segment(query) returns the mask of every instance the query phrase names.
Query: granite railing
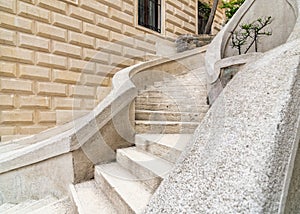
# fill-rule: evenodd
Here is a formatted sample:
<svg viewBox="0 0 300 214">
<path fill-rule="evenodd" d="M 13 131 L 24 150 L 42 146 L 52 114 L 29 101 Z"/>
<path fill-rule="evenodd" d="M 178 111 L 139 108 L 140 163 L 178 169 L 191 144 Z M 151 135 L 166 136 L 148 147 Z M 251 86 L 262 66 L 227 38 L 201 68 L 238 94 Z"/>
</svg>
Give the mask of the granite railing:
<svg viewBox="0 0 300 214">
<path fill-rule="evenodd" d="M 242 68 L 217 98 L 204 119 L 194 134 L 193 139 L 182 155 L 174 168 L 161 184 L 151 199 L 145 213 L 157 213 L 162 211 L 166 213 L 293 213 L 299 213 L 300 159 L 300 96 L 300 0 L 289 1 L 285 1 L 292 12 L 288 15 L 294 16 L 291 32 L 287 35 L 286 42 L 260 54 L 258 58 Z M 209 79 L 208 84 L 212 84 L 219 78 L 220 68 L 243 62 L 243 58 L 231 58 L 235 60 L 231 65 L 229 58 L 223 60 L 223 36 L 227 33 L 228 27 L 225 27 L 208 48 L 206 59 L 206 66 Z M 255 1 L 248 0 L 231 22 L 236 22 L 241 18 Z M 275 4 L 279 1 L 264 1 L 268 4 L 274 4 L 268 8 L 276 11 Z"/>
</svg>

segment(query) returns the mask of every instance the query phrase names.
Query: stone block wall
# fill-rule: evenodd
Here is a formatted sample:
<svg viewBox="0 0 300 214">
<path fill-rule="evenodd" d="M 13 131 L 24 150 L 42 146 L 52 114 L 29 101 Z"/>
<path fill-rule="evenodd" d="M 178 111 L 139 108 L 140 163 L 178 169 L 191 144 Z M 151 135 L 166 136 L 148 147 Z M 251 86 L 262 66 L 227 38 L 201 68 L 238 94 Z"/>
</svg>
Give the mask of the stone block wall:
<svg viewBox="0 0 300 214">
<path fill-rule="evenodd" d="M 166 0 L 166 10 L 165 8 L 166 16 L 165 14 L 166 20 L 165 28 L 166 30 L 166 35 L 172 38 L 182 35 L 189 34 L 193 34 L 197 33 L 197 14 L 198 0 Z M 224 12 L 222 9 L 218 8 L 215 15 L 215 19 L 212 28 L 212 34 L 215 34 L 220 31 L 225 20 Z M 201 0 L 200 2 L 207 4 L 212 6 L 214 0 Z"/>
<path fill-rule="evenodd" d="M 159 38 L 167 44 L 173 45 L 174 41 L 178 35 L 196 33 L 196 0 L 163 0 L 162 13 L 166 15 L 162 22 L 163 32 L 160 34 L 136 25 L 137 13 L 137 0 L 15 0 L 0 0 L 0 131 L 1 141 L 9 140 L 13 137 L 35 134 L 56 125 L 70 121 L 73 117 L 81 115 L 94 108 L 110 90 L 111 80 L 114 73 L 123 68 L 144 60 L 146 55 L 156 55 L 156 44 Z"/>
</svg>

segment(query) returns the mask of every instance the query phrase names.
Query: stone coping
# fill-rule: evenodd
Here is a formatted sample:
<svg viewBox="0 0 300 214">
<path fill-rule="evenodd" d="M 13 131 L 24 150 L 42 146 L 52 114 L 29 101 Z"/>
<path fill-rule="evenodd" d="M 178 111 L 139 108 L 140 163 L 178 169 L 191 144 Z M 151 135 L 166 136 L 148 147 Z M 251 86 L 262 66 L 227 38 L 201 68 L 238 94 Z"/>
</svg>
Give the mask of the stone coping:
<svg viewBox="0 0 300 214">
<path fill-rule="evenodd" d="M 258 52 L 259 53 L 251 53 L 234 56 L 221 59 L 217 61 L 216 62 L 214 67 L 215 73 L 219 73 L 219 77 L 221 69 L 231 66 L 238 65 L 242 65 L 247 64 L 256 60 L 261 57 L 262 57 L 263 54 Z"/>
<path fill-rule="evenodd" d="M 36 135 L 30 136 L 20 139 L 11 141 L 0 145 L 0 147 L 12 144 L 23 145 L 24 147 L 20 149 L 14 150 L 0 154 L 0 174 L 12 170 L 32 164 L 57 156 L 76 150 L 83 146 L 95 133 L 123 109 L 127 105 L 134 99 L 137 94 L 136 88 L 131 79 L 135 75 L 145 70 L 157 65 L 182 59 L 205 52 L 207 47 L 202 47 L 193 50 L 171 56 L 137 64 L 119 71 L 113 78 L 113 88 L 109 95 L 94 108 L 89 114 L 63 125 L 42 132 Z M 128 126 L 128 133 L 132 132 Z M 111 111 L 112 105 L 114 110 L 113 112 Z M 97 128 L 94 127 L 96 121 Z"/>
</svg>

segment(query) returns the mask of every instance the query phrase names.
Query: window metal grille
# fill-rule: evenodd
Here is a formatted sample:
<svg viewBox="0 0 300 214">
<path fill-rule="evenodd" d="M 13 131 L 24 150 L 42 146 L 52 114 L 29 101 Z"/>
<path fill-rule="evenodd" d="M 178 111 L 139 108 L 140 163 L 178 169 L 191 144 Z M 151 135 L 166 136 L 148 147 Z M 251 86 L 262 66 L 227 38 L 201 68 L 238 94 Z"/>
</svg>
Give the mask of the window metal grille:
<svg viewBox="0 0 300 214">
<path fill-rule="evenodd" d="M 138 24 L 152 30 L 156 31 L 160 33 L 161 31 L 161 0 L 139 0 L 138 3 Z"/>
</svg>

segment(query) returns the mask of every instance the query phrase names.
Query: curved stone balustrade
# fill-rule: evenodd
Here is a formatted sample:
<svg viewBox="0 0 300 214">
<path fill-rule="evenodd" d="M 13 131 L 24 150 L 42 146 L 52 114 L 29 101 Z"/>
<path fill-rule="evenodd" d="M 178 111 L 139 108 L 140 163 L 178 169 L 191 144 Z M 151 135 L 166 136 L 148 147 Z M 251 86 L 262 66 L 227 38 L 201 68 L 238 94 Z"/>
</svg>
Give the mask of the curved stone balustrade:
<svg viewBox="0 0 300 214">
<path fill-rule="evenodd" d="M 22 173 L 19 183 L 27 190 L 19 194 L 23 197 L 38 194 L 30 191 L 32 183 L 36 182 L 35 179 L 50 179 L 54 180 L 48 187 L 42 187 L 44 192 L 50 191 L 55 191 L 55 194 L 65 194 L 69 183 L 82 181 L 91 178 L 94 164 L 104 162 L 108 162 L 115 159 L 115 150 L 123 147 L 127 147 L 133 144 L 135 132 L 131 122 L 133 121 L 131 109 L 131 104 L 137 95 L 137 91 L 148 84 L 161 79 L 166 75 L 171 75 L 195 68 L 199 66 L 198 58 L 199 54 L 204 52 L 206 48 L 199 48 L 194 50 L 175 55 L 168 58 L 160 58 L 150 61 L 138 64 L 124 69 L 116 74 L 113 79 L 113 89 L 109 95 L 92 111 L 88 114 L 67 124 L 48 130 L 36 135 L 13 141 L 0 145 L 0 197 L 12 201 L 18 202 L 13 195 L 18 193 L 19 189 L 12 187 L 12 189 L 6 188 L 8 186 L 14 186 L 16 174 L 20 168 Z M 51 167 L 43 168 L 43 164 L 54 165 L 56 160 L 56 170 L 62 170 L 61 174 L 57 174 L 51 172 Z M 24 175 L 38 173 L 35 178 L 25 180 Z M 56 181 L 53 175 L 60 176 L 60 181 Z M 35 171 L 39 168 L 39 172 Z"/>
<path fill-rule="evenodd" d="M 238 54 L 230 47 L 230 40 L 231 36 L 230 32 L 234 31 L 240 25 L 243 23 L 248 23 L 258 18 L 258 17 L 271 16 L 273 20 L 271 24 L 272 35 L 267 38 L 263 38 L 260 44 L 259 52 L 264 52 L 280 45 L 294 37 L 297 38 L 296 29 L 299 27 L 297 19 L 298 15 L 297 0 L 274 1 L 271 8 L 268 2 L 261 0 L 246 0 L 235 15 L 215 38 L 208 48 L 206 56 L 206 66 L 208 78 L 208 90 L 213 89 L 213 91 L 209 92 L 209 99 L 211 104 L 212 104 L 222 89 L 214 86 L 220 75 L 220 67 L 216 64 L 222 60 Z M 251 54 L 244 54 L 244 58 L 252 58 Z"/>
</svg>

